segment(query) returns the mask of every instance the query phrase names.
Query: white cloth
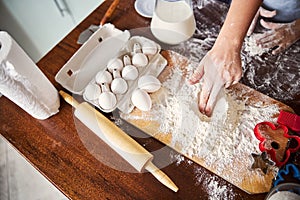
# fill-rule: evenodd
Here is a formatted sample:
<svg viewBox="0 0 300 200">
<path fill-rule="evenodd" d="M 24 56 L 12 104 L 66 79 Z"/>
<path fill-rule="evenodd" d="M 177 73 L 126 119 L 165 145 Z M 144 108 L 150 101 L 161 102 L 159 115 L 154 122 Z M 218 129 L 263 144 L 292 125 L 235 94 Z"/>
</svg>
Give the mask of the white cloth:
<svg viewBox="0 0 300 200">
<path fill-rule="evenodd" d="M 0 93 L 1 93 L 28 113 L 32 116 L 38 119 L 45 119 L 57 113 L 60 104 L 57 90 L 55 88 L 47 78 L 40 70 L 37 66 L 14 40 L 9 34 L 3 31 L 0 31 Z"/>
</svg>

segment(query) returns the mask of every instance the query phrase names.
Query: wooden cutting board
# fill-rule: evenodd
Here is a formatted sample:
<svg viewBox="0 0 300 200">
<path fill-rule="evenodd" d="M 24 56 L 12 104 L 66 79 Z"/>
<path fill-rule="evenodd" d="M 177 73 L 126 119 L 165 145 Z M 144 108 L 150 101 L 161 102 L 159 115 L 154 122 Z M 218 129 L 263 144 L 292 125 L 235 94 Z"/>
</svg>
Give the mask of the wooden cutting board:
<svg viewBox="0 0 300 200">
<path fill-rule="evenodd" d="M 252 159 L 251 155 L 244 155 L 241 153 L 234 157 L 229 167 L 234 166 L 229 169 L 221 170 L 217 164 L 212 163 L 208 164 L 205 159 L 207 158 L 198 155 L 188 154 L 186 150 L 183 150 L 182 145 L 172 142 L 173 137 L 172 132 L 162 132 L 160 128 L 163 122 L 159 120 L 154 120 L 155 117 L 151 118 L 151 115 L 156 114 L 152 111 L 146 112 L 142 112 L 135 108 L 130 114 L 121 114 L 121 117 L 128 122 L 137 127 L 167 145 L 189 158 L 195 162 L 216 174 L 245 191 L 249 193 L 259 193 L 268 192 L 272 185 L 272 181 L 276 174 L 276 167 L 271 167 L 266 174 L 260 169 L 251 169 L 252 161 L 246 162 L 240 161 L 246 158 Z M 236 84 L 227 90 L 227 95 L 234 97 L 236 101 L 245 103 L 245 108 L 250 106 L 257 110 L 252 114 L 256 115 L 260 108 L 263 109 L 269 106 L 274 106 L 278 108 L 269 113 L 274 123 L 279 114 L 279 110 L 293 111 L 290 107 L 248 87 L 242 84 Z M 167 66 L 158 78 L 163 83 L 171 76 L 175 67 L 179 67 L 182 71 L 182 78 L 179 82 L 186 78 L 188 65 L 192 63 L 185 57 L 171 51 L 162 51 L 161 54 L 165 57 L 168 62 Z M 245 127 L 237 131 L 254 138 L 253 127 Z M 160 102 L 155 99 L 160 97 L 159 92 L 150 95 L 154 103 L 154 104 Z M 286 143 L 279 144 L 283 150 L 286 148 Z M 248 116 L 252 116 L 251 109 L 247 111 Z M 224 131 L 223 135 L 225 136 L 232 133 Z M 257 145 L 259 141 L 258 141 L 252 145 Z M 284 151 L 281 153 L 283 157 Z M 257 121 L 258 124 L 261 121 Z M 257 119 L 261 120 L 265 119 Z"/>
</svg>

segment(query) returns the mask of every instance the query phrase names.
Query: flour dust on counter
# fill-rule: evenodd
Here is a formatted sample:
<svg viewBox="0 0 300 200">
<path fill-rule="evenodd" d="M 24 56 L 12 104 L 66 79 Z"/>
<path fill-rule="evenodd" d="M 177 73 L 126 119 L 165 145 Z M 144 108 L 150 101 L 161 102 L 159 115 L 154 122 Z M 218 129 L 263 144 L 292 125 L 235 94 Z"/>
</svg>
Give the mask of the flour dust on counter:
<svg viewBox="0 0 300 200">
<path fill-rule="evenodd" d="M 233 186 L 219 177 L 215 175 L 208 173 L 204 168 L 200 166 L 196 166 L 195 168 L 194 166 L 195 185 L 201 185 L 204 189 L 206 192 L 208 196 L 207 200 L 217 200 L 221 199 L 228 200 L 232 200 L 236 199 L 236 194 L 233 190 Z M 173 156 L 176 162 L 176 166 L 184 162 L 186 162 L 189 166 L 193 163 L 192 161 L 179 154 L 177 154 Z M 201 198 L 200 196 L 199 199 Z"/>
<path fill-rule="evenodd" d="M 246 84 L 257 90 L 262 92 L 267 95 L 279 101 L 284 102 L 288 102 L 292 100 L 297 98 L 300 94 L 299 88 L 300 84 L 299 80 L 300 78 L 300 69 L 299 67 L 300 59 L 299 55 L 300 51 L 300 46 L 299 48 L 300 40 L 297 44 L 292 46 L 288 49 L 278 55 L 272 55 L 270 51 L 266 52 L 261 55 L 256 55 L 251 57 L 247 56 L 247 52 L 244 51 L 242 54 L 243 68 L 244 73 L 243 77 L 241 81 Z"/>
</svg>

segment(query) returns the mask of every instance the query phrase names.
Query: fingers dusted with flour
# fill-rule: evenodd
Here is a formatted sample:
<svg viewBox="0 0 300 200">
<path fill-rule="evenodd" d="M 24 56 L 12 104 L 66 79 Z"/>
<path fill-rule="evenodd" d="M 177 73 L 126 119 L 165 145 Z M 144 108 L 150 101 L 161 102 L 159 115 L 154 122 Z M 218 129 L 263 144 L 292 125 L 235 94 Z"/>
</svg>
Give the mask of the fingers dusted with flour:
<svg viewBox="0 0 300 200">
<path fill-rule="evenodd" d="M 189 78 L 189 83 L 192 84 L 198 83 L 202 77 L 204 73 L 204 69 L 203 60 L 202 60 L 196 69 L 193 73 L 190 79 Z"/>
<path fill-rule="evenodd" d="M 283 51 L 289 47 L 300 39 L 300 19 L 294 21 L 289 23 L 280 23 L 266 22 L 263 18 L 260 22 L 263 27 L 267 29 L 267 31 L 261 34 L 257 34 L 256 39 L 256 43 L 263 48 L 273 48 L 272 54 L 277 54 Z"/>
<path fill-rule="evenodd" d="M 240 80 L 242 72 L 241 66 L 241 62 L 240 58 L 237 53 L 232 54 L 228 54 L 224 53 L 217 48 L 213 48 L 212 50 L 208 52 L 206 56 L 202 59 L 198 67 L 196 68 L 189 81 L 190 84 L 194 84 L 202 80 L 202 85 L 201 90 L 199 94 L 199 102 L 198 100 L 199 107 L 199 111 L 207 116 L 211 116 L 214 107 L 216 102 L 217 97 L 221 88 L 229 86 L 236 83 Z M 221 55 L 216 56 L 219 51 Z"/>
</svg>

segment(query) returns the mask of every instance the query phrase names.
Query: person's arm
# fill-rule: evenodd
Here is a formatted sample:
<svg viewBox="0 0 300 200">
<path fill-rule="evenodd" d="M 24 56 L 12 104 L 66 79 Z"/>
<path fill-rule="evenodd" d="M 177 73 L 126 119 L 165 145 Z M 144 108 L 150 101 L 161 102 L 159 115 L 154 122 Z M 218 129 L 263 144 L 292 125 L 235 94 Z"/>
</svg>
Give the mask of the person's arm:
<svg viewBox="0 0 300 200">
<path fill-rule="evenodd" d="M 214 46 L 218 45 L 221 39 L 229 39 L 232 43 L 233 41 L 235 47 L 239 50 L 240 50 L 245 37 L 249 27 L 262 2 L 262 0 L 247 0 L 249 1 L 241 0 L 233 0 L 231 4 L 227 15 L 216 42 Z"/>
<path fill-rule="evenodd" d="M 241 59 L 240 53 L 244 39 L 251 22 L 262 2 L 262 0 L 233 0 L 231 4 L 224 23 L 213 47 L 204 57 L 190 79 L 190 83 L 193 84 L 198 82 L 203 78 L 202 88 L 199 97 L 199 110 L 205 115 L 210 116 L 214 107 L 217 95 L 222 87 L 227 87 L 238 82 L 242 76 Z"/>
</svg>

